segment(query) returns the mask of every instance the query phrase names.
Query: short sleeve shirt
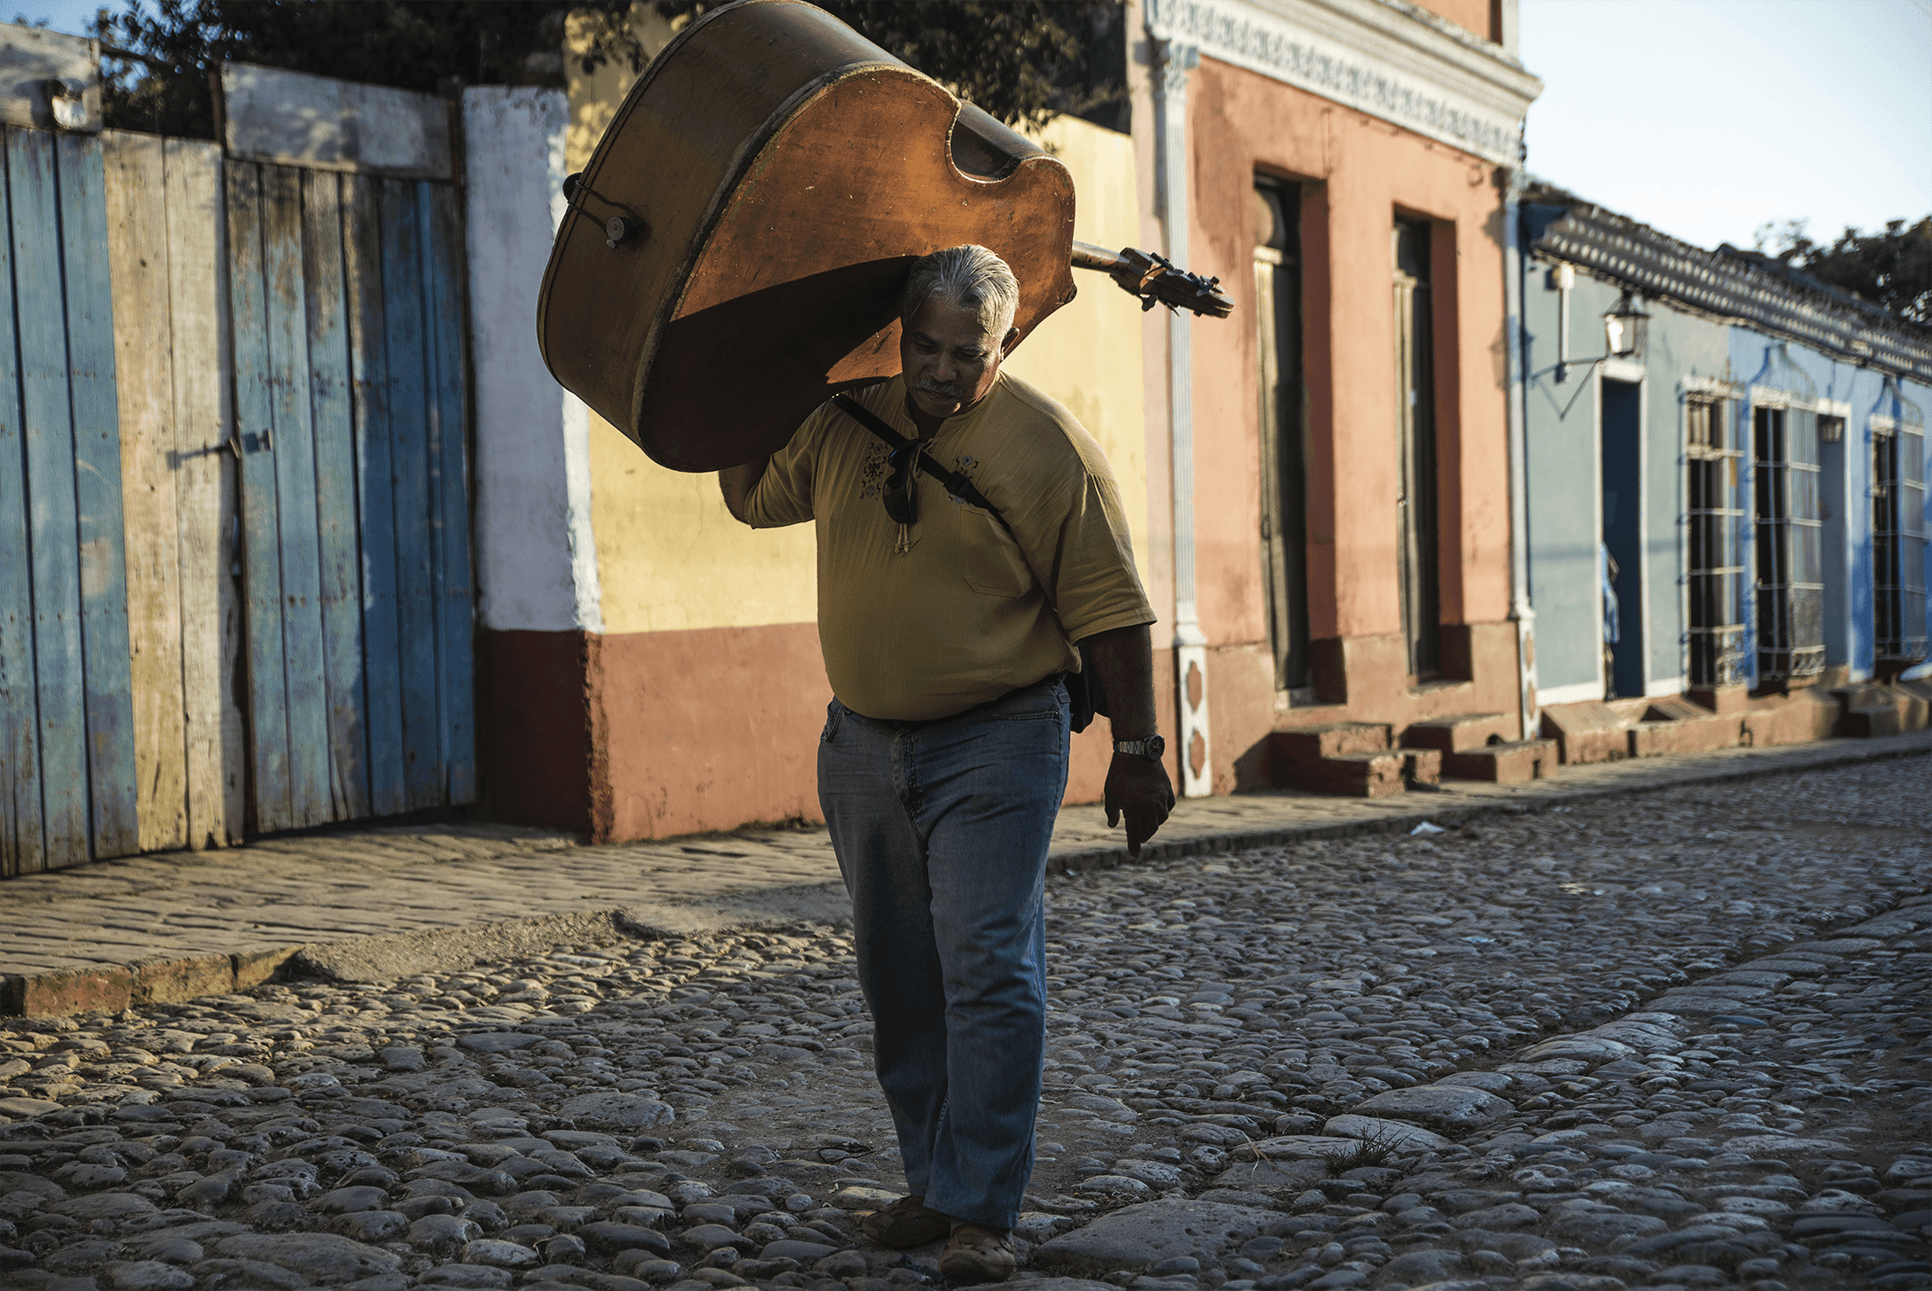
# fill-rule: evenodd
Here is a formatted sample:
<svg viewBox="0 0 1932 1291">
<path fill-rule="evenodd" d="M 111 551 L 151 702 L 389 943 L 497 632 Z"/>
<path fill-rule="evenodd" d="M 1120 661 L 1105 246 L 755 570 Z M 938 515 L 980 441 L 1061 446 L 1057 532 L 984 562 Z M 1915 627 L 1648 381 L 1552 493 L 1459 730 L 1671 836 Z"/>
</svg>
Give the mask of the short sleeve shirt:
<svg viewBox="0 0 1932 1291">
<path fill-rule="evenodd" d="M 883 508 L 888 447 L 829 401 L 810 416 L 771 462 L 747 501 L 747 519 L 756 528 L 816 522 L 819 632 L 828 677 L 839 700 L 857 713 L 882 720 L 912 721 L 946 717 L 1079 665 L 1073 643 L 1096 633 L 1155 621 L 1133 563 L 1129 532 L 1115 479 L 1100 447 L 1065 407 L 1003 372 L 979 405 L 943 423 L 924 448 L 932 460 L 967 477 L 1011 526 L 1011 534 L 988 512 L 949 495 L 940 479 L 920 474 L 917 522 L 902 530 Z M 850 393 L 908 439 L 919 434 L 906 410 L 902 377 Z"/>
</svg>

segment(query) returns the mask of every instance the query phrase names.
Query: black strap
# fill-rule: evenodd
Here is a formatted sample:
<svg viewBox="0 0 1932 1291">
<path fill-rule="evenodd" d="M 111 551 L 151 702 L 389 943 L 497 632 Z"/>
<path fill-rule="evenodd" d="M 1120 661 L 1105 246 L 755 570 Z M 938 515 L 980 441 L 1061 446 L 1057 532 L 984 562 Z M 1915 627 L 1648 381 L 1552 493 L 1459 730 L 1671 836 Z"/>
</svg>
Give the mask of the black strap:
<svg viewBox="0 0 1932 1291">
<path fill-rule="evenodd" d="M 942 482 L 949 494 L 986 511 L 1011 534 L 1012 528 L 1000 512 L 968 478 L 958 472 L 942 467 L 927 455 L 922 444 L 917 452 L 922 468 Z M 896 451 L 912 442 L 848 394 L 841 393 L 833 396 L 832 402 Z"/>
</svg>

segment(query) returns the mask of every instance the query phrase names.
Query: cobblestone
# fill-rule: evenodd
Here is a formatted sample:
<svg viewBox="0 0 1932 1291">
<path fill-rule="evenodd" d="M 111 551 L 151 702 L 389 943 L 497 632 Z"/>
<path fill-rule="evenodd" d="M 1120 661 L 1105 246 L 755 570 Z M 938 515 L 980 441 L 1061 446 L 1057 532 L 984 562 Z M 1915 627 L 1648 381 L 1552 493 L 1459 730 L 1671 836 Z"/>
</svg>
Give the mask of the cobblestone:
<svg viewBox="0 0 1932 1291">
<path fill-rule="evenodd" d="M 1931 1287 L 1932 1060 L 1932 760 L 1913 757 L 1627 795 L 1532 799 L 1488 816 L 1436 811 L 1440 833 L 1360 832 L 1067 873 L 1050 885 L 1049 1062 L 1022 1277 L 1044 1290 L 1277 1291 L 1287 1288 Z M 892 1254 L 862 1240 L 854 1219 L 904 1188 L 890 1126 L 869 1072 L 870 1036 L 843 923 L 795 918 L 590 941 L 372 983 L 300 979 L 194 1000 L 0 1025 L 0 1281 L 50 1291 L 135 1287 L 540 1287 L 894 1291 L 937 1283 L 936 1248 Z"/>
<path fill-rule="evenodd" d="M 238 849 L 151 855 L 14 878 L 0 886 L 0 1012 L 37 1016 L 185 1000 L 255 987 L 292 967 L 346 980 L 381 980 L 639 931 L 693 934 L 800 919 L 837 920 L 845 907 L 835 861 L 822 828 L 756 829 L 655 843 L 587 847 L 555 831 L 475 823 L 350 829 L 268 839 Z M 1583 800 L 1600 795 L 1920 753 L 1932 748 L 1932 731 L 1891 737 L 1569 767 L 1558 777 L 1513 787 L 1452 780 L 1440 791 L 1366 802 L 1287 792 L 1185 801 L 1143 855 L 1149 862 L 1359 831 L 1391 832 L 1521 805 Z M 1100 808 L 1076 805 L 1060 813 L 1050 861 L 1058 873 L 1112 867 L 1126 859 Z"/>
</svg>

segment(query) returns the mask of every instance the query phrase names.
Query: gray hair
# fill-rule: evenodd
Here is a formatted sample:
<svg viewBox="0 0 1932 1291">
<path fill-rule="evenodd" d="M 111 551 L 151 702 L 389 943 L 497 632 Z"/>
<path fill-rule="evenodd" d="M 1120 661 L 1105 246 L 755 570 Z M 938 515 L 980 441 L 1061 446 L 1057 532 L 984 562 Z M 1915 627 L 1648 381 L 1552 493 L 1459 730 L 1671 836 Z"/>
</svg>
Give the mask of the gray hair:
<svg viewBox="0 0 1932 1291">
<path fill-rule="evenodd" d="M 902 302 L 902 322 L 909 324 L 914 314 L 929 299 L 936 297 L 949 306 L 976 312 L 982 324 L 998 339 L 1011 327 L 1019 301 L 1019 283 L 1009 267 L 996 253 L 981 245 L 968 244 L 939 250 L 918 259 L 912 266 Z"/>
</svg>

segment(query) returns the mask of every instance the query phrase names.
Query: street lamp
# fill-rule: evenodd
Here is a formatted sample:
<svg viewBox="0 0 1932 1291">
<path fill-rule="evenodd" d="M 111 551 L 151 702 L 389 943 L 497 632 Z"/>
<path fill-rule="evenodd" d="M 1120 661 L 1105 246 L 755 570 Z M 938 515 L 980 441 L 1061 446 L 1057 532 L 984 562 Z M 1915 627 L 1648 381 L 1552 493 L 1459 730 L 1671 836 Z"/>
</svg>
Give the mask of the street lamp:
<svg viewBox="0 0 1932 1291">
<path fill-rule="evenodd" d="M 1613 357 L 1641 361 L 1644 355 L 1648 324 L 1650 316 L 1643 308 L 1640 300 L 1631 289 L 1625 289 L 1613 310 L 1604 316 L 1606 353 Z"/>
</svg>

